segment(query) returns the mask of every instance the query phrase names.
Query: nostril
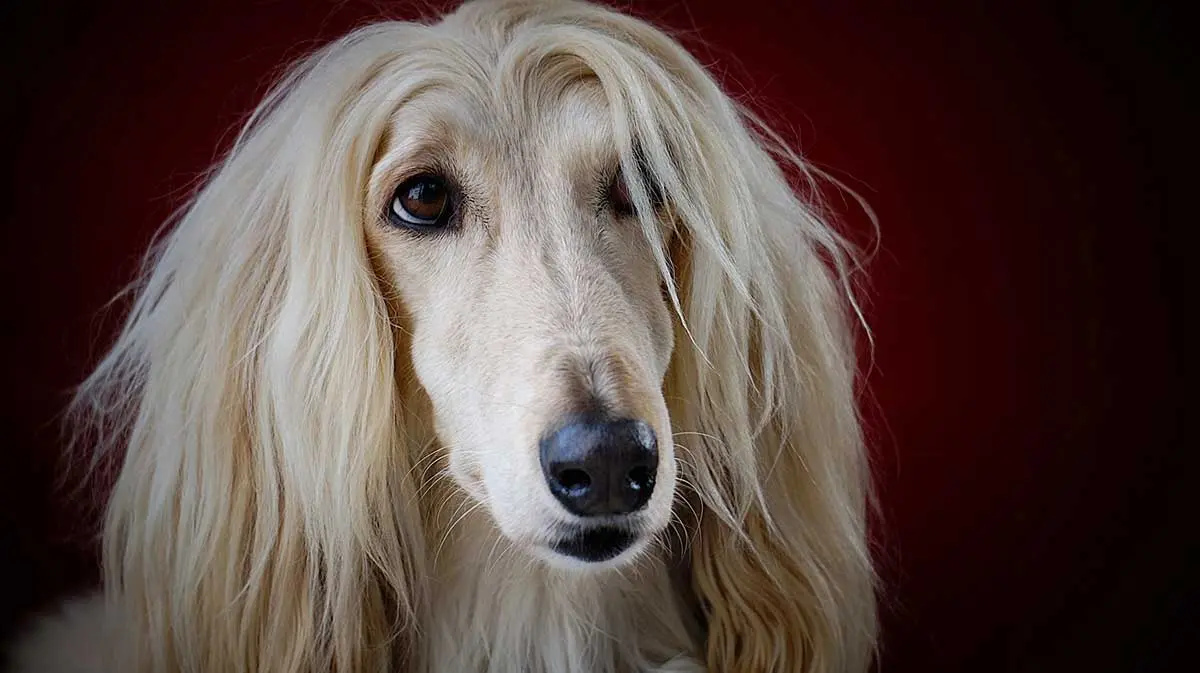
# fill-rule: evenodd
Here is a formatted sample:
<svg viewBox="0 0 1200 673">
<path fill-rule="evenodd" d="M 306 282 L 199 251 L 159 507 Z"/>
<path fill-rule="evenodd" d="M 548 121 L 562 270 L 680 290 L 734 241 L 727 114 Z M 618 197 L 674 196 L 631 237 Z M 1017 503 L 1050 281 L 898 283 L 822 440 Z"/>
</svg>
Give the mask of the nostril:
<svg viewBox="0 0 1200 673">
<path fill-rule="evenodd" d="M 626 481 L 629 488 L 636 491 L 640 491 L 653 485 L 654 476 L 650 469 L 646 466 L 636 466 L 629 471 L 626 476 Z"/>
<path fill-rule="evenodd" d="M 559 472 L 556 479 L 561 487 L 566 491 L 574 494 L 585 490 L 591 486 L 591 478 L 585 470 L 577 469 L 566 469 Z"/>
</svg>

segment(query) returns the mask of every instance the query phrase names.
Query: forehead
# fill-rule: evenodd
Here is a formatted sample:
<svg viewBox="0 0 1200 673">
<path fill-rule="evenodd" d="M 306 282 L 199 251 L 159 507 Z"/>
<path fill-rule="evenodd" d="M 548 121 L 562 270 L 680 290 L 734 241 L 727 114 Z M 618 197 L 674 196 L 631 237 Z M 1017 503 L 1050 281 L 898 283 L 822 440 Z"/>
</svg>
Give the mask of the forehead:
<svg viewBox="0 0 1200 673">
<path fill-rule="evenodd" d="M 594 171 L 616 161 L 617 150 L 613 140 L 611 116 L 604 91 L 596 79 L 582 72 L 569 80 L 552 68 L 530 70 L 517 75 L 496 65 L 490 71 L 476 68 L 462 70 L 476 73 L 473 78 L 464 74 L 429 86 L 398 107 L 391 117 L 380 155 L 383 165 L 377 167 L 386 174 L 432 168 L 451 171 L 469 178 L 491 175 L 574 175 Z"/>
</svg>

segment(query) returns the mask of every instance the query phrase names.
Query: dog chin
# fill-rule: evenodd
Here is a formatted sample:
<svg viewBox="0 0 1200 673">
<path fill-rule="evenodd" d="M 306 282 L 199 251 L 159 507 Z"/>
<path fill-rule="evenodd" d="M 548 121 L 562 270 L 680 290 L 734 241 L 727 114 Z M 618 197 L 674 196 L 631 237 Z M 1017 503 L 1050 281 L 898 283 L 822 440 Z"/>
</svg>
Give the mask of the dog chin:
<svg viewBox="0 0 1200 673">
<path fill-rule="evenodd" d="M 600 525 L 561 529 L 551 541 L 535 548 L 535 554 L 552 568 L 577 572 L 587 572 L 620 567 L 630 563 L 644 552 L 649 544 L 650 536 L 624 526 Z"/>
</svg>

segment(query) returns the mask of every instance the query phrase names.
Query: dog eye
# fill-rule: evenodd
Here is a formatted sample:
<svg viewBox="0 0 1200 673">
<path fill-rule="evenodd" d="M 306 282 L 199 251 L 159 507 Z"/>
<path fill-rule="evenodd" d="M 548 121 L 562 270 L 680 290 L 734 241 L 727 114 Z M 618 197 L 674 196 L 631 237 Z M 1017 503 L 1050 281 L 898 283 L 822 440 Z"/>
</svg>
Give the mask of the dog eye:
<svg viewBox="0 0 1200 673">
<path fill-rule="evenodd" d="M 607 191 L 607 200 L 614 213 L 619 217 L 629 217 L 635 214 L 636 210 L 629 187 L 624 177 L 623 171 L 618 171 Z M 663 199 L 660 188 L 651 180 L 644 178 L 643 182 L 653 209 L 657 210 L 663 206 Z"/>
<path fill-rule="evenodd" d="M 607 196 L 610 205 L 617 216 L 622 217 L 632 216 L 635 212 L 635 208 L 629 188 L 625 180 L 622 172 L 618 172 L 609 188 Z"/>
<path fill-rule="evenodd" d="M 411 228 L 431 228 L 445 226 L 451 213 L 449 189 L 444 179 L 435 175 L 423 174 L 410 178 L 399 185 L 396 190 L 389 211 L 389 218 L 394 225 Z"/>
</svg>

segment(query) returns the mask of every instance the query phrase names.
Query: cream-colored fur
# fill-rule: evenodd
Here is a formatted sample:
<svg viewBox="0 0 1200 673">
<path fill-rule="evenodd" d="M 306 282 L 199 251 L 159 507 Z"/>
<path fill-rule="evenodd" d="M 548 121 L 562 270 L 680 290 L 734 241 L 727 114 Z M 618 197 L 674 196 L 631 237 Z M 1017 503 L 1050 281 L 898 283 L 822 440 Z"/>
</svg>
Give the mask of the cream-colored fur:
<svg viewBox="0 0 1200 673">
<path fill-rule="evenodd" d="M 70 633 L 97 633 L 99 610 L 108 607 L 104 670 L 125 672 L 292 672 L 551 673 L 864 671 L 876 637 L 873 577 L 866 536 L 867 470 L 856 405 L 850 256 L 806 183 L 800 198 L 779 167 L 788 163 L 808 180 L 807 166 L 750 114 L 738 108 L 679 44 L 642 21 L 579 2 L 473 1 L 434 25 L 387 22 L 364 27 L 302 61 L 273 91 L 150 258 L 120 339 L 81 388 L 74 410 L 83 439 L 120 467 L 104 534 L 105 596 L 41 625 L 22 647 L 20 671 L 100 670 L 44 663 L 81 645 Z M 630 550 L 603 564 L 569 560 L 546 547 L 556 528 L 571 519 L 547 489 L 538 464 L 538 436 L 587 398 L 650 424 L 660 440 L 656 489 L 634 522 L 641 536 Z M 453 228 L 430 234 L 396 228 L 386 217 L 397 184 L 422 171 L 449 176 L 462 194 Z M 620 168 L 636 211 L 623 216 L 604 195 Z"/>
</svg>

